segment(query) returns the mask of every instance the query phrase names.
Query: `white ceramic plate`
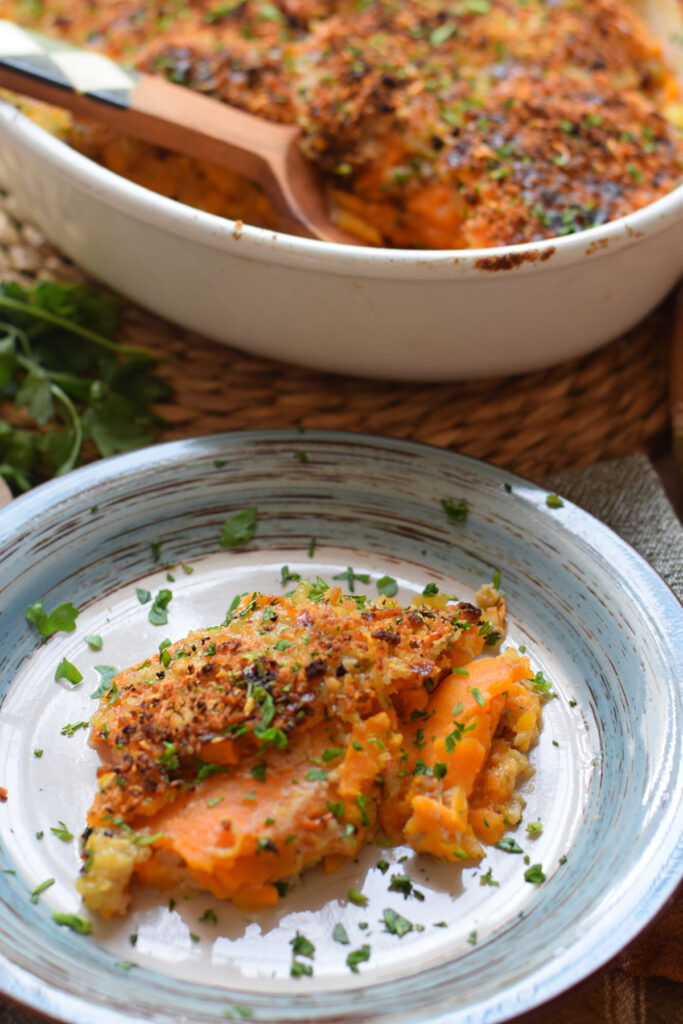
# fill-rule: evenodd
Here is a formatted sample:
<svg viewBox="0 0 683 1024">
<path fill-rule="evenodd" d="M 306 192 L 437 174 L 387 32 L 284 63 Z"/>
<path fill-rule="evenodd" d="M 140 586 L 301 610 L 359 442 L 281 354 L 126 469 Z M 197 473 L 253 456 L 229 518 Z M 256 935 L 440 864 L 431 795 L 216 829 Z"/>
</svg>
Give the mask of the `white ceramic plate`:
<svg viewBox="0 0 683 1024">
<path fill-rule="evenodd" d="M 17 872 L 0 876 L 0 990 L 59 1020 L 91 1022 L 157 1020 L 217 1021 L 237 1005 L 266 1021 L 379 1021 L 389 1023 L 501 1021 L 550 998 L 606 961 L 655 914 L 681 875 L 681 706 L 678 650 L 683 636 L 683 612 L 671 593 L 637 555 L 597 522 L 571 506 L 548 510 L 543 491 L 501 471 L 443 451 L 391 440 L 338 434 L 235 434 L 162 446 L 91 466 L 21 498 L 0 515 L 2 702 L 0 710 L 0 780 L 10 797 L 0 808 L 0 866 Z M 515 838 L 548 877 L 539 887 L 524 882 L 522 857 L 493 850 L 480 867 L 453 868 L 398 850 L 370 849 L 334 877 L 312 871 L 275 911 L 249 917 L 207 896 L 179 902 L 172 910 L 160 894 L 139 893 L 129 919 L 97 925 L 88 939 L 56 927 L 49 911 L 80 911 L 73 884 L 79 865 L 76 842 L 64 843 L 49 831 L 61 821 L 77 835 L 92 797 L 96 761 L 83 729 L 64 737 L 62 726 L 89 718 L 99 663 L 123 667 L 154 650 L 164 636 L 178 638 L 190 628 L 221 622 L 233 594 L 252 588 L 280 593 L 280 567 L 284 565 L 328 579 L 349 566 L 372 577 L 363 591 L 376 594 L 375 580 L 387 573 L 397 578 L 406 599 L 429 580 L 465 599 L 499 567 L 510 603 L 509 641 L 524 645 L 560 695 L 546 705 L 542 738 L 531 756 L 537 772 L 526 788 L 525 821 L 543 820 L 543 835 L 531 841 L 521 825 Z M 48 609 L 68 599 L 82 609 L 74 634 L 59 633 L 42 645 L 23 617 L 26 606 L 41 597 Z M 223 552 L 217 545 L 222 519 L 250 504 L 260 508 L 257 535 L 246 548 Z M 152 627 L 135 587 L 173 590 L 168 626 Z M 291 939 L 299 929 L 316 945 L 313 978 L 291 979 Z M 422 926 L 400 939 L 384 931 L 379 919 L 387 906 Z M 425 898 L 420 901 L 387 891 L 392 872 L 408 872 Z M 61 657 L 74 661 L 86 678 L 78 688 L 53 679 Z M 466 497 L 470 511 L 464 524 L 448 521 L 439 500 Z M 347 952 L 368 943 L 371 958 L 353 975 L 345 964 Z M 334 942 L 330 933 L 340 921 L 352 940 L 348 948 Z M 28 892 L 49 877 L 56 882 L 32 905 Z M 82 637 L 95 632 L 104 636 L 103 650 L 92 653 Z M 348 901 L 350 886 L 368 895 L 367 908 Z M 161 561 L 154 565 L 150 542 L 161 541 Z M 479 882 L 490 866 L 498 887 Z M 375 866 L 381 857 L 392 863 L 385 875 Z M 209 907 L 219 920 L 199 922 Z"/>
</svg>

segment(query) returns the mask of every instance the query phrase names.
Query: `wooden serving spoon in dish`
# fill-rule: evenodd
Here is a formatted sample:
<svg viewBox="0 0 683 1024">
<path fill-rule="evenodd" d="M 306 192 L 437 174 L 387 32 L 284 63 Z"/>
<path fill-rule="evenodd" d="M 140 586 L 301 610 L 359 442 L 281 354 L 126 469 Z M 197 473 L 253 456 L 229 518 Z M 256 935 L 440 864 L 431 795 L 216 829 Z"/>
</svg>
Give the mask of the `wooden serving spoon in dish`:
<svg viewBox="0 0 683 1024">
<path fill-rule="evenodd" d="M 165 80 L 126 69 L 98 53 L 73 47 L 0 19 L 0 86 L 73 112 L 77 116 L 105 123 L 126 134 L 187 156 L 215 163 L 258 183 L 270 201 L 283 231 L 325 241 L 362 245 L 363 241 L 337 227 L 329 218 L 319 177 L 299 149 L 300 129 L 295 126 L 275 124 Z"/>
</svg>

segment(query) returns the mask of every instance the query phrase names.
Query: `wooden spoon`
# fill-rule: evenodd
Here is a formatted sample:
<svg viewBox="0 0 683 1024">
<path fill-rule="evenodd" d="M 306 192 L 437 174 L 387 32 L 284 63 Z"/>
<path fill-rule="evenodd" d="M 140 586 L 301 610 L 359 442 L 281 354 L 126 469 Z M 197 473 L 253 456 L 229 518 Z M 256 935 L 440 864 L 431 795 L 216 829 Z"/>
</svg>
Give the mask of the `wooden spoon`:
<svg viewBox="0 0 683 1024">
<path fill-rule="evenodd" d="M 0 86 L 73 112 L 77 116 L 106 123 L 120 132 L 185 155 L 217 164 L 260 184 L 271 203 L 283 231 L 326 241 L 362 245 L 362 241 L 338 228 L 329 218 L 320 181 L 313 167 L 304 157 L 299 147 L 300 131 L 299 127 L 272 123 L 168 81 L 126 69 L 97 52 L 81 50 L 0 19 Z"/>
</svg>

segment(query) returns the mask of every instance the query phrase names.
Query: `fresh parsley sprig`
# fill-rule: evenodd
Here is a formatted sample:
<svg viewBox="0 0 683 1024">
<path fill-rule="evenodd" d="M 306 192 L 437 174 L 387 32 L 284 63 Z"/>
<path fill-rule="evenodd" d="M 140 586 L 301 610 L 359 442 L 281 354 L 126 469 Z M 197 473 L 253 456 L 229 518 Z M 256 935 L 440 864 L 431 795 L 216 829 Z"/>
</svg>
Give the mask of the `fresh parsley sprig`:
<svg viewBox="0 0 683 1024">
<path fill-rule="evenodd" d="M 0 474 L 17 493 L 49 478 L 67 472 L 94 451 L 104 456 L 140 447 L 154 441 L 153 429 L 163 422 L 151 411 L 151 404 L 170 398 L 171 387 L 153 372 L 159 361 L 144 349 L 110 340 L 119 325 L 122 307 L 118 299 L 90 286 L 40 281 L 26 289 L 15 282 L 0 282 L 0 398 L 7 418 L 0 418 Z"/>
</svg>

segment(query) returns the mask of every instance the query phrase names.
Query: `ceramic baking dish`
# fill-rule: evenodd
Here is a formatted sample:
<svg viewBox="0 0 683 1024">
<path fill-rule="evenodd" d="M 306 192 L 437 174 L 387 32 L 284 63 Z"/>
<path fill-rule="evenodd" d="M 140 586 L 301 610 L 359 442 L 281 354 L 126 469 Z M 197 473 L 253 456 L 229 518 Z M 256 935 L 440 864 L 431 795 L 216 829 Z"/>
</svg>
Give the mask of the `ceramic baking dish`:
<svg viewBox="0 0 683 1024">
<path fill-rule="evenodd" d="M 648 313 L 666 294 L 683 272 L 683 186 L 631 215 L 581 233 L 538 243 L 478 250 L 436 251 L 373 249 L 324 243 L 251 227 L 193 209 L 141 187 L 101 167 L 40 128 L 7 103 L 0 103 L 0 183 L 13 192 L 25 212 L 52 242 L 100 280 L 154 312 L 214 339 L 260 355 L 341 373 L 399 379 L 441 380 L 521 373 L 579 356 L 618 336 Z M 646 0 L 644 13 L 676 62 L 673 28 L 682 24 L 677 0 Z"/>
</svg>

